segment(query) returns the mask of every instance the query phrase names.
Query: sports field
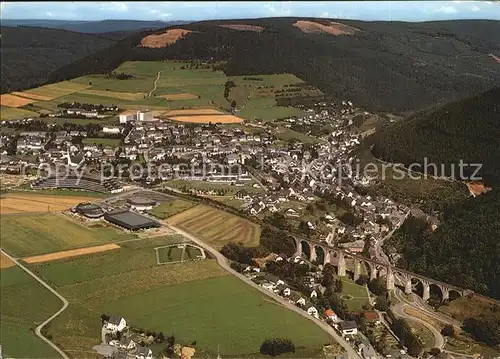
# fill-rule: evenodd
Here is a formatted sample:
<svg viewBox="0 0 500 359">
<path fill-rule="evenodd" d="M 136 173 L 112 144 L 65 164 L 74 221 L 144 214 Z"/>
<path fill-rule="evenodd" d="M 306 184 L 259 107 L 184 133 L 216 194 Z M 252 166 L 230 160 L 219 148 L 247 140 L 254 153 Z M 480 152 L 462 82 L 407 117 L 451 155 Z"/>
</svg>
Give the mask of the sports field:
<svg viewBox="0 0 500 359">
<path fill-rule="evenodd" d="M 74 221 L 61 214 L 50 214 L 43 214 L 1 215 L 0 220 L 2 231 L 2 246 L 9 254 L 20 257 L 44 254 L 93 245 L 103 244 L 128 239 L 135 238 L 135 234 L 128 234 L 111 227 L 100 228 L 92 228 Z"/>
<path fill-rule="evenodd" d="M 56 343 L 68 349 L 77 351 L 72 353 L 76 358 L 100 341 L 100 313 L 112 313 L 124 316 L 131 325 L 175 335 L 178 341 L 187 344 L 197 340 L 197 353 L 215 354 L 219 344 L 221 355 L 249 355 L 257 353 L 263 340 L 273 336 L 285 336 L 293 341 L 297 347 L 304 347 L 309 350 L 319 350 L 320 346 L 329 342 L 329 337 L 313 323 L 271 301 L 260 293 L 226 272 L 213 260 L 193 261 L 157 266 L 153 248 L 168 242 L 169 238 L 152 239 L 126 242 L 117 250 L 36 265 L 30 267 L 57 288 L 70 302 L 69 309 L 53 322 L 49 331 Z"/>
<path fill-rule="evenodd" d="M 219 250 L 224 244 L 231 243 L 240 243 L 249 247 L 258 245 L 260 237 L 260 226 L 245 219 L 211 207 L 203 205 L 199 205 L 195 207 L 167 219 L 167 222 L 184 230 L 202 239 Z"/>
<path fill-rule="evenodd" d="M 55 358 L 60 357 L 54 350 L 35 335 L 33 329 L 63 306 L 61 301 L 27 274 L 20 267 L 10 267 L 2 270 L 0 277 L 0 289 L 2 294 L 0 298 L 0 325 L 2 349 L 4 357 L 23 358 Z"/>
<path fill-rule="evenodd" d="M 65 210 L 81 202 L 86 202 L 95 200 L 95 198 L 82 196 L 42 195 L 44 194 L 22 193 L 10 193 L 6 194 L 2 194 L 0 198 L 0 214 L 10 214 L 36 212 L 55 212 Z"/>
</svg>

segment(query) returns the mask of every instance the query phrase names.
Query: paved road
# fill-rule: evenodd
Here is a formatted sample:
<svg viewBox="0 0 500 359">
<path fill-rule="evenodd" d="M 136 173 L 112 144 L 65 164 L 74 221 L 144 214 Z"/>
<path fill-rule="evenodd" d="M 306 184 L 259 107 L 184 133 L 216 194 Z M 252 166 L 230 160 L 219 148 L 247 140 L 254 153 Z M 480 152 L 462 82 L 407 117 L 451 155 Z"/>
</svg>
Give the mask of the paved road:
<svg viewBox="0 0 500 359">
<path fill-rule="evenodd" d="M 7 257 L 37 281 L 45 287 L 56 296 L 63 302 L 63 307 L 55 313 L 38 326 L 35 330 L 36 335 L 39 337 L 53 348 L 60 354 L 63 359 L 70 359 L 58 346 L 44 336 L 41 331 L 45 325 L 46 325 L 63 312 L 67 307 L 69 303 L 65 298 L 52 288 L 45 282 L 24 266 L 18 261 L 0 248 L 1 253 Z"/>
<path fill-rule="evenodd" d="M 419 318 L 410 315 L 406 313 L 404 309 L 406 308 L 413 307 L 409 303 L 403 296 L 399 289 L 395 289 L 394 293 L 396 297 L 400 302 L 393 307 L 393 311 L 397 316 L 408 320 L 417 322 L 423 325 L 433 334 L 434 338 L 434 347 L 443 348 L 446 342 L 444 338 L 438 330 L 427 322 Z"/>
<path fill-rule="evenodd" d="M 276 301 L 285 307 L 295 312 L 312 321 L 319 326 L 341 345 L 347 352 L 350 358 L 360 359 L 361 358 L 355 350 L 330 326 L 324 322 L 309 315 L 305 312 L 278 295 L 257 285 L 248 278 L 240 273 L 237 272 L 230 267 L 228 259 L 215 249 L 196 237 L 173 225 L 162 222 L 168 227 L 196 243 L 197 244 L 202 247 L 216 258 L 220 266 L 235 276 Z"/>
</svg>

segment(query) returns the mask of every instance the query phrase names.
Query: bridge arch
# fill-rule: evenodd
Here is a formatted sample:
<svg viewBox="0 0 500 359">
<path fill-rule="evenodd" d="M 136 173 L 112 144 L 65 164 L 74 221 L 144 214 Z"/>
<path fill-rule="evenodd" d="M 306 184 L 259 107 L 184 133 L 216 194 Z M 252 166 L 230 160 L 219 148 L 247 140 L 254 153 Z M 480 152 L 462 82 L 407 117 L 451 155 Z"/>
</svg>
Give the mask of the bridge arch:
<svg viewBox="0 0 500 359">
<path fill-rule="evenodd" d="M 300 250 L 299 248 L 299 253 L 303 254 L 306 258 L 310 258 L 312 250 L 310 244 L 306 240 L 302 240 L 299 242 Z"/>
<path fill-rule="evenodd" d="M 314 248 L 315 258 L 312 258 L 312 255 L 311 258 L 311 262 L 315 262 L 319 264 L 324 264 L 326 255 L 326 251 L 325 250 L 322 246 L 318 245 L 314 245 L 313 248 Z"/>
</svg>

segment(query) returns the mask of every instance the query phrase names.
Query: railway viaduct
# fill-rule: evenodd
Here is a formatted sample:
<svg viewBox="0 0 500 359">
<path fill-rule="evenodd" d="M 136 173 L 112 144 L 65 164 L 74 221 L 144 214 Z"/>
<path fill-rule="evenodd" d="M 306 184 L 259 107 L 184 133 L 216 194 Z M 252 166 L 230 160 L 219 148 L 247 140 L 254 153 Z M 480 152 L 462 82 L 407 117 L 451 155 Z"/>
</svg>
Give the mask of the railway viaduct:
<svg viewBox="0 0 500 359">
<path fill-rule="evenodd" d="M 465 289 L 436 280 L 375 260 L 351 253 L 339 248 L 330 247 L 326 244 L 306 239 L 291 237 L 295 240 L 296 255 L 302 256 L 304 253 L 304 246 L 308 247 L 310 262 L 318 260 L 318 252 L 323 251 L 323 264 L 329 263 L 337 267 L 337 276 L 345 276 L 347 271 L 346 259 L 351 259 L 354 265 L 353 274 L 354 281 L 361 276 L 361 266 L 363 263 L 369 272 L 370 279 L 375 279 L 380 275 L 385 274 L 386 278 L 386 285 L 388 290 L 393 290 L 395 287 L 395 275 L 404 283 L 405 294 L 412 294 L 412 281 L 418 281 L 422 284 L 423 290 L 423 300 L 428 300 L 430 297 L 430 289 L 431 285 L 435 285 L 441 292 L 442 300 L 449 299 L 451 290 L 459 295 L 464 296 L 474 292 L 474 291 Z"/>
</svg>

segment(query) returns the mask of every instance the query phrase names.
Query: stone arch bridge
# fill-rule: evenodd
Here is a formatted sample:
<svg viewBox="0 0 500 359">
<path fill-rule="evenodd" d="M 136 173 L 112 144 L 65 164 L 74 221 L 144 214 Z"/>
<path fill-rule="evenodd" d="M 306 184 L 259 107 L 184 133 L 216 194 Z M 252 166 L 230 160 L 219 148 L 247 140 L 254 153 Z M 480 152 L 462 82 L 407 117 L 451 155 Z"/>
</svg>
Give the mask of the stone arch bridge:
<svg viewBox="0 0 500 359">
<path fill-rule="evenodd" d="M 353 275 L 355 281 L 361 276 L 361 264 L 364 264 L 369 272 L 370 279 L 376 279 L 378 275 L 384 273 L 386 277 L 386 285 L 388 290 L 394 290 L 396 276 L 404 285 L 404 291 L 407 295 L 412 293 L 412 281 L 420 282 L 423 288 L 422 300 L 428 300 L 430 297 L 430 287 L 433 285 L 440 289 L 442 300 L 447 300 L 450 296 L 450 292 L 454 292 L 461 296 L 466 296 L 474 291 L 465 289 L 443 282 L 420 275 L 382 262 L 359 255 L 351 253 L 340 248 L 329 247 L 327 244 L 314 241 L 307 239 L 292 237 L 295 241 L 296 255 L 303 256 L 303 245 L 308 246 L 309 258 L 310 262 L 318 260 L 318 252 L 323 251 L 323 264 L 329 263 L 337 267 L 337 276 L 345 276 L 347 271 L 346 259 L 352 259 L 354 264 Z"/>
</svg>

